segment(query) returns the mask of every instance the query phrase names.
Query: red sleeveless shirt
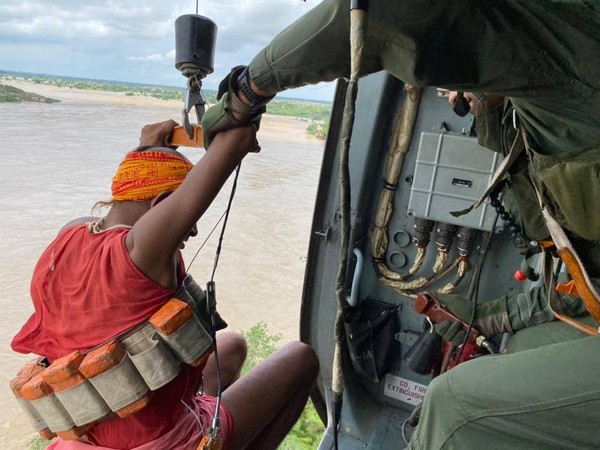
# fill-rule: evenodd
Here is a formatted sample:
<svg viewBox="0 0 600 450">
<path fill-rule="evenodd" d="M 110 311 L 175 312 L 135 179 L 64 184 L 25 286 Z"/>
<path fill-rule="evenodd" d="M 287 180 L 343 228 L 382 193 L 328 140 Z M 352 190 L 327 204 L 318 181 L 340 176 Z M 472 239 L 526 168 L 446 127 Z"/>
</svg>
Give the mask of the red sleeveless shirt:
<svg viewBox="0 0 600 450">
<path fill-rule="evenodd" d="M 125 228 L 114 229 L 95 234 L 88 231 L 85 225 L 70 228 L 60 233 L 42 254 L 34 270 L 30 291 L 35 311 L 12 341 L 11 345 L 14 351 L 45 356 L 51 361 L 77 350 L 84 352 L 106 341 L 112 337 L 146 320 L 174 295 L 175 291 L 159 285 L 145 276 L 131 261 L 124 241 L 129 230 Z M 171 429 L 182 413 L 185 407 L 180 400 L 188 401 L 194 394 L 201 378 L 203 367 L 184 366 L 182 371 L 174 380 L 155 392 L 150 404 L 143 410 L 124 419 L 117 418 L 95 425 L 86 436 L 93 444 L 116 448 L 129 449 L 157 438 Z M 178 279 L 182 281 L 184 275 L 183 265 L 180 261 Z"/>
</svg>

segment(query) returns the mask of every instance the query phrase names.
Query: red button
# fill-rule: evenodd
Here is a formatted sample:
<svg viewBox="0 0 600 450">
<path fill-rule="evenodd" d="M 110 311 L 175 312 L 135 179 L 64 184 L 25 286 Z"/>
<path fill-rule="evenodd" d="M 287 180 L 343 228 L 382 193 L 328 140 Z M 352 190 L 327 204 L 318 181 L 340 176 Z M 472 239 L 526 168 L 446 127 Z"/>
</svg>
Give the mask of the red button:
<svg viewBox="0 0 600 450">
<path fill-rule="evenodd" d="M 525 274 L 522 270 L 518 269 L 514 274 L 514 278 L 518 281 L 521 282 L 526 280 L 527 278 Z"/>
</svg>

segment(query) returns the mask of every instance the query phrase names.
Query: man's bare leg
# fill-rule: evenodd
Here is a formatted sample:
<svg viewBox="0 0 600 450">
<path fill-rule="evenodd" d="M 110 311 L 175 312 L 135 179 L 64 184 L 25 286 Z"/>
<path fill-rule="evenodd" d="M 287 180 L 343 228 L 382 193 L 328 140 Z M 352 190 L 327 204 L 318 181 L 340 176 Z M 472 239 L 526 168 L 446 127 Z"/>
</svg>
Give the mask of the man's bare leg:
<svg viewBox="0 0 600 450">
<path fill-rule="evenodd" d="M 246 448 L 257 449 L 275 449 L 287 434 L 303 410 L 318 373 L 319 362 L 313 349 L 308 345 L 298 342 L 293 342 L 284 346 L 255 368 L 230 386 L 223 394 L 223 401 L 232 415 L 234 426 L 234 433 L 231 448 L 238 450 Z"/>
</svg>

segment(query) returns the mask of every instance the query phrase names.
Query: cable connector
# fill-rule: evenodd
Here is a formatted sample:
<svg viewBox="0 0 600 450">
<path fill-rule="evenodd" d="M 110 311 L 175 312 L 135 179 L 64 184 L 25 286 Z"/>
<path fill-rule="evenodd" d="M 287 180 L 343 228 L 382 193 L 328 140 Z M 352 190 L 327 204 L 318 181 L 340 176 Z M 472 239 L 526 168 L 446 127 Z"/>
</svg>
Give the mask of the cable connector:
<svg viewBox="0 0 600 450">
<path fill-rule="evenodd" d="M 478 335 L 476 339 L 476 345 L 486 350 L 491 354 L 497 354 L 498 352 L 494 346 L 489 342 L 485 336 L 481 335 Z"/>
<path fill-rule="evenodd" d="M 457 245 L 460 256 L 465 257 L 470 255 L 472 250 L 473 246 L 474 237 L 477 235 L 477 231 L 471 228 L 460 226 L 462 227 L 458 227 L 456 235 L 457 239 Z"/>
<path fill-rule="evenodd" d="M 434 222 L 430 220 L 421 218 L 415 217 L 413 226 L 415 230 L 415 233 L 412 239 L 413 243 L 418 247 L 424 248 L 427 247 L 430 241 L 431 231 L 433 230 Z"/>
<path fill-rule="evenodd" d="M 436 245 L 439 252 L 448 253 L 450 251 L 455 234 L 456 234 L 457 226 L 445 223 L 438 223 L 436 230 L 437 234 L 436 241 Z"/>
</svg>

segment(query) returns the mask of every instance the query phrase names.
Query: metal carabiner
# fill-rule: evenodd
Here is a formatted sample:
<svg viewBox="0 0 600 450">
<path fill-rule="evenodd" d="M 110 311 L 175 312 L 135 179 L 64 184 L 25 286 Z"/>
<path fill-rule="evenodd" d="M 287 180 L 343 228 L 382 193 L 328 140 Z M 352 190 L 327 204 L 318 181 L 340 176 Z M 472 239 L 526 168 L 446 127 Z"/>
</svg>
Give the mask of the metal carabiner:
<svg viewBox="0 0 600 450">
<path fill-rule="evenodd" d="M 182 111 L 182 124 L 190 140 L 194 140 L 194 130 L 188 116 L 194 108 L 196 111 L 197 124 L 200 124 L 201 121 L 206 109 L 206 101 L 203 96 L 201 90 L 202 83 L 199 77 L 195 75 L 188 77 L 186 94 L 184 104 L 184 108 Z"/>
</svg>

